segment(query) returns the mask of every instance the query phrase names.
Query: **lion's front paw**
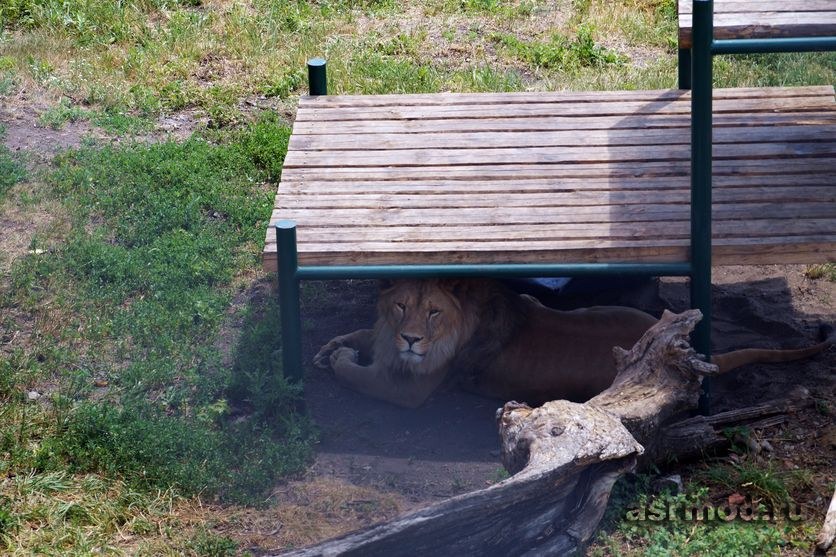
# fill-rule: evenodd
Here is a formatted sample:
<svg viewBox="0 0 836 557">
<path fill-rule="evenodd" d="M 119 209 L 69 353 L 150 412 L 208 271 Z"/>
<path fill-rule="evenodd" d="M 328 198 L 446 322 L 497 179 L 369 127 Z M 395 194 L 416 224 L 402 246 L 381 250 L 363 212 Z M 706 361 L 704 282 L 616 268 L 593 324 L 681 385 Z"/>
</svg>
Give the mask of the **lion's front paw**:
<svg viewBox="0 0 836 557">
<path fill-rule="evenodd" d="M 331 357 L 335 351 L 344 346 L 342 337 L 336 337 L 323 346 L 314 357 L 313 361 L 316 366 L 322 369 L 329 369 L 331 366 Z"/>
<path fill-rule="evenodd" d="M 359 359 L 359 352 L 352 348 L 345 346 L 341 346 L 332 352 L 330 356 L 330 365 L 335 371 L 340 363 L 345 363 L 356 364 Z"/>
</svg>

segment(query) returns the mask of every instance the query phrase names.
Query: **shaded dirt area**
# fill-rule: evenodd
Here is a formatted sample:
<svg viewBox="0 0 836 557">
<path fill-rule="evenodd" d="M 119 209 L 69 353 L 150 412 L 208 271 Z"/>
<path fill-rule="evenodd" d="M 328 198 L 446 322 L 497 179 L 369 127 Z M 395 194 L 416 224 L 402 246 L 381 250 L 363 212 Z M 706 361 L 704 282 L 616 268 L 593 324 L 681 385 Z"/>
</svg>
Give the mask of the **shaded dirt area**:
<svg viewBox="0 0 836 557">
<path fill-rule="evenodd" d="M 427 405 L 415 410 L 403 409 L 359 395 L 338 385 L 331 374 L 308 365 L 305 380 L 307 408 L 322 433 L 308 481 L 332 480 L 372 490 L 364 492 L 370 504 L 394 499 L 403 513 L 465 491 L 482 488 L 503 478 L 494 416 L 503 401 L 486 399 L 455 390 L 435 394 Z M 715 268 L 713 340 L 716 353 L 743 347 L 790 348 L 812 343 L 821 322 L 836 322 L 834 307 L 835 283 L 805 278 L 803 265 Z M 834 480 L 830 464 L 834 456 L 832 416 L 821 411 L 825 407 L 836 408 L 836 349 L 807 361 L 785 364 L 751 365 L 714 382 L 714 411 L 737 408 L 780 397 L 799 384 L 808 388 L 819 404 L 795 417 L 791 424 L 771 430 L 775 455 L 788 468 L 807 468 L 813 471 L 813 483 L 805 503 L 815 516 L 822 515 L 829 499 L 822 497 Z M 376 284 L 368 281 L 308 283 L 303 291 L 304 355 L 309 363 L 319 347 L 333 337 L 374 323 Z M 679 312 L 688 306 L 688 288 L 685 280 L 663 279 L 658 282 L 635 285 L 620 292 L 602 292 L 543 300 L 552 305 L 566 308 L 607 303 L 633 305 L 657 315 L 666 307 Z M 374 522 L 370 520 L 353 521 L 351 527 Z M 272 546 L 284 544 L 280 534 Z M 391 508 L 377 520 L 395 513 Z"/>
</svg>

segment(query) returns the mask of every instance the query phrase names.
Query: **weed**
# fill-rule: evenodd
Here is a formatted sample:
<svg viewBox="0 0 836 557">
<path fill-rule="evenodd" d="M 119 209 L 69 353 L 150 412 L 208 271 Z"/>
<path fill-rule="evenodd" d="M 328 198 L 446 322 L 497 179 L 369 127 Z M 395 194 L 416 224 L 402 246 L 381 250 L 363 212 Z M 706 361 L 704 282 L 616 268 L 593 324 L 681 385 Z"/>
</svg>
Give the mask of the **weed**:
<svg viewBox="0 0 836 557">
<path fill-rule="evenodd" d="M 90 114 L 90 119 L 93 124 L 112 134 L 117 135 L 135 134 L 150 131 L 154 125 L 152 121 L 147 118 L 138 117 L 121 111 L 111 109 Z"/>
<path fill-rule="evenodd" d="M 492 36 L 493 40 L 533 66 L 549 69 L 555 69 L 565 71 L 573 71 L 583 67 L 599 67 L 612 64 L 621 64 L 625 61 L 623 57 L 596 44 L 592 36 L 593 29 L 586 25 L 581 25 L 578 29 L 575 39 L 570 39 L 560 34 L 556 34 L 547 42 L 534 41 L 530 42 L 521 41 L 511 34 L 496 34 Z"/>
<path fill-rule="evenodd" d="M 233 556 L 236 554 L 237 544 L 232 540 L 226 537 L 218 535 L 202 528 L 193 536 L 188 545 L 199 557 L 222 557 Z"/>
<path fill-rule="evenodd" d="M 293 70 L 282 74 L 277 78 L 268 82 L 262 89 L 263 93 L 269 97 L 277 97 L 284 99 L 291 95 L 295 91 L 304 84 L 304 73 L 300 70 Z"/>
<path fill-rule="evenodd" d="M 72 123 L 81 120 L 85 120 L 89 118 L 88 112 L 80 107 L 72 106 L 71 102 L 66 98 L 62 98 L 57 105 L 43 112 L 39 117 L 39 123 L 44 126 L 57 130 L 61 129 L 68 122 Z"/>
<path fill-rule="evenodd" d="M 748 460 L 743 460 L 738 463 L 731 463 L 708 466 L 698 474 L 698 478 L 707 483 L 721 486 L 728 490 L 735 490 L 748 491 L 776 507 L 792 502 L 792 492 L 810 483 L 809 474 L 801 470 L 786 470 L 780 469 L 772 462 L 765 465 L 757 465 Z"/>
<path fill-rule="evenodd" d="M 410 60 L 397 57 L 390 57 L 375 53 L 362 52 L 353 58 L 351 64 L 359 79 L 353 84 L 349 85 L 350 89 L 342 92 L 347 93 L 374 94 L 389 93 L 423 93 L 436 92 L 440 90 L 441 75 L 434 66 L 419 64 Z"/>
<path fill-rule="evenodd" d="M 503 467 L 499 467 L 493 474 L 489 480 L 488 479 L 489 483 L 494 484 L 499 483 L 511 477 L 507 470 Z"/>
<path fill-rule="evenodd" d="M 517 72 L 512 70 L 504 71 L 497 70 L 488 66 L 475 68 L 458 72 L 451 76 L 451 82 L 455 83 L 457 90 L 480 92 L 511 92 L 523 89 L 523 81 L 521 77 Z"/>
<path fill-rule="evenodd" d="M 52 65 L 48 60 L 40 59 L 30 56 L 28 62 L 30 74 L 35 81 L 40 84 L 44 85 L 54 78 L 54 69 Z"/>
<path fill-rule="evenodd" d="M 829 281 L 836 282 L 836 264 L 832 263 L 823 263 L 825 264 L 811 265 L 805 271 L 805 276 L 813 280 L 824 278 Z"/>
</svg>

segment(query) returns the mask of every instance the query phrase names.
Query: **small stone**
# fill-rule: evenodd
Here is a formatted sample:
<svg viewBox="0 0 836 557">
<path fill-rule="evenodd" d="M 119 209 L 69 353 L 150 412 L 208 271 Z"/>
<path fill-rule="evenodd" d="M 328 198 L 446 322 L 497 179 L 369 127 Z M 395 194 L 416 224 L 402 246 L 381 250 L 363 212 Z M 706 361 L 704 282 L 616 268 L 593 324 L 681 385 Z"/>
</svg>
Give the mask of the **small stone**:
<svg viewBox="0 0 836 557">
<path fill-rule="evenodd" d="M 678 473 L 657 479 L 653 483 L 653 490 L 659 494 L 663 491 L 667 491 L 673 495 L 679 494 L 684 488 L 681 476 Z"/>
<path fill-rule="evenodd" d="M 27 399 L 30 401 L 34 401 L 38 400 L 41 396 L 41 394 L 36 391 L 30 391 L 28 392 L 27 393 Z"/>
</svg>

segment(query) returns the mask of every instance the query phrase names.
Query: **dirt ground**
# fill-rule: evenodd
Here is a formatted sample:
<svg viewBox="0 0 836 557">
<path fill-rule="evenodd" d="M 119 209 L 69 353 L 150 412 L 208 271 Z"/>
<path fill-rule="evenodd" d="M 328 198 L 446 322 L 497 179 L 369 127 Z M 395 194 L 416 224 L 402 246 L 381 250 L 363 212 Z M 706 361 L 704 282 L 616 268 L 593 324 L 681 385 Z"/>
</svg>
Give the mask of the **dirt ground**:
<svg viewBox="0 0 836 557">
<path fill-rule="evenodd" d="M 309 478 L 334 478 L 347 485 L 361 486 L 396 499 L 403 513 L 462 492 L 481 488 L 504 478 L 498 454 L 498 441 L 494 415 L 504 401 L 485 399 L 457 391 L 437 393 L 424 407 L 414 410 L 402 409 L 354 393 L 338 385 L 329 372 L 310 367 L 306 372 L 305 388 L 308 410 L 322 433 Z M 803 266 L 750 266 L 715 268 L 713 282 L 714 318 L 712 335 L 715 353 L 745 347 L 785 348 L 805 346 L 814 340 L 821 322 L 836 322 L 836 283 L 805 278 Z M 713 412 L 742 407 L 782 397 L 798 384 L 806 387 L 821 404 L 836 405 L 836 349 L 807 361 L 784 364 L 749 365 L 715 381 L 713 388 Z M 373 324 L 376 284 L 368 281 L 319 283 L 307 291 L 303 312 L 306 329 L 304 351 L 308 363 L 320 346 L 334 336 Z M 812 468 L 819 488 L 807 503 L 822 517 L 829 498 L 821 497 L 833 483 L 834 429 L 832 418 L 813 409 L 798 416 L 792 426 L 775 443 L 777 457 L 791 460 L 787 466 Z M 687 308 L 689 287 L 684 279 L 664 279 L 615 292 L 602 292 L 572 299 L 556 298 L 544 301 L 563 308 L 609 303 L 633 305 L 658 316 L 665 307 L 678 312 Z"/>
</svg>

